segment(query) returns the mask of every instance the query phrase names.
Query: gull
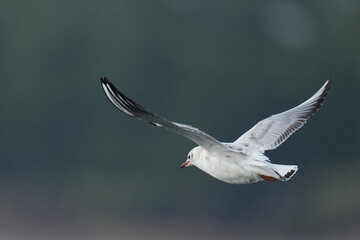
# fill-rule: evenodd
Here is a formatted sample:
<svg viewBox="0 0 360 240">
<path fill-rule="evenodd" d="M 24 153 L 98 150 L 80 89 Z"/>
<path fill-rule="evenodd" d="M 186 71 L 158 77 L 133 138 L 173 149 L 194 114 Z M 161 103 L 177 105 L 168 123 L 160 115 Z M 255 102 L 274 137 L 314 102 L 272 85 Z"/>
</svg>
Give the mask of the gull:
<svg viewBox="0 0 360 240">
<path fill-rule="evenodd" d="M 187 160 L 180 167 L 195 166 L 206 173 L 221 181 L 232 184 L 242 184 L 253 183 L 265 180 L 272 181 L 280 180 L 287 181 L 297 172 L 298 168 L 296 165 L 289 165 L 275 164 L 271 163 L 268 157 L 263 154 L 267 150 L 273 150 L 283 143 L 287 138 L 304 125 L 309 118 L 320 108 L 329 90 L 334 78 L 333 74 L 318 91 L 314 95 L 304 102 L 297 106 L 281 113 L 276 114 L 262 120 L 241 136 L 235 142 L 221 142 L 204 132 L 192 126 L 170 121 L 146 109 L 126 96 L 121 92 L 105 77 L 100 78 L 103 89 L 107 97 L 113 105 L 126 114 L 138 119 L 148 122 L 153 125 L 167 129 L 183 136 L 191 140 L 199 145 L 191 150 L 187 156 Z"/>
</svg>

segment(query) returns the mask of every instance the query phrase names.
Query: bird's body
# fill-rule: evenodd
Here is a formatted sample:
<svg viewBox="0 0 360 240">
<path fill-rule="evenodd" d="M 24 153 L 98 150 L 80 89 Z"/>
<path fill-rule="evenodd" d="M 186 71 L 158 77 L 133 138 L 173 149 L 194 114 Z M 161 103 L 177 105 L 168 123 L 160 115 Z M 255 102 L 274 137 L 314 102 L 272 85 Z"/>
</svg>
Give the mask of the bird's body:
<svg viewBox="0 0 360 240">
<path fill-rule="evenodd" d="M 185 167 L 193 165 L 212 176 L 227 183 L 236 184 L 241 184 L 252 183 L 264 180 L 273 181 L 278 180 L 287 181 L 297 172 L 298 168 L 296 165 L 287 165 L 273 164 L 264 154 L 265 151 L 274 149 L 286 140 L 291 134 L 304 125 L 308 118 L 318 110 L 322 103 L 330 88 L 333 78 L 332 76 L 313 96 L 301 104 L 287 111 L 266 118 L 259 122 L 252 128 L 232 143 L 228 143 L 220 142 L 207 134 L 192 126 L 174 122 L 165 119 L 147 110 L 117 90 L 114 85 L 105 78 L 101 78 L 101 82 L 104 90 L 110 101 L 119 109 L 123 112 L 131 116 L 148 122 L 158 127 L 162 127 L 186 137 L 199 145 L 191 150 L 188 155 L 187 161 L 180 166 Z"/>
<path fill-rule="evenodd" d="M 195 155 L 190 158 L 196 159 L 192 164 L 215 178 L 228 183 L 237 184 L 257 182 L 257 181 L 261 180 L 260 173 L 258 167 L 252 165 L 252 163 L 256 163 L 256 160 L 254 160 L 250 157 L 242 153 L 227 152 L 223 152 L 218 154 L 214 154 L 210 153 L 204 149 L 200 146 L 194 148 L 191 152 Z"/>
<path fill-rule="evenodd" d="M 271 181 L 280 180 L 284 181 L 290 179 L 292 175 L 296 173 L 298 167 L 294 165 L 280 165 L 269 162 L 267 157 L 262 154 L 251 149 L 244 149 L 247 147 L 242 145 L 243 150 L 247 150 L 249 153 L 229 151 L 214 153 L 209 152 L 200 146 L 197 146 L 189 152 L 190 160 L 193 159 L 191 164 L 197 167 L 203 171 L 216 178 L 227 183 L 236 184 L 240 184 L 253 183 L 264 180 L 269 180 Z M 286 178 L 285 175 L 289 173 L 290 173 Z"/>
</svg>

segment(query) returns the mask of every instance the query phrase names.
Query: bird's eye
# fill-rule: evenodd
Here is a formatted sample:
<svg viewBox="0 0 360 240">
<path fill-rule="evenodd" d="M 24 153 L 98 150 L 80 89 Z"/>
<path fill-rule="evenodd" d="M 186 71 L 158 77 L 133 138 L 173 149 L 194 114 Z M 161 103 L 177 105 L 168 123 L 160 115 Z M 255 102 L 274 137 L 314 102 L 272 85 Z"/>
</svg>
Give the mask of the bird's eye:
<svg viewBox="0 0 360 240">
<path fill-rule="evenodd" d="M 190 159 L 190 155 L 189 156 L 188 154 L 187 159 Z"/>
</svg>

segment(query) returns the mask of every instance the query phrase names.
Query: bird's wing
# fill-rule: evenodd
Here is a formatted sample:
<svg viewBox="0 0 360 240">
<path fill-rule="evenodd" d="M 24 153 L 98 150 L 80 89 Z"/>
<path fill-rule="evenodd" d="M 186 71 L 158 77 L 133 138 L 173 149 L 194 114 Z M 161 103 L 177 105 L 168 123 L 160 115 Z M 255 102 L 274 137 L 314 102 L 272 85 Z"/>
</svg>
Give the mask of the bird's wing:
<svg viewBox="0 0 360 240">
<path fill-rule="evenodd" d="M 163 118 L 149 111 L 126 96 L 118 90 L 116 88 L 106 77 L 100 79 L 101 83 L 106 95 L 112 104 L 120 110 L 125 113 L 131 116 L 136 118 L 147 122 L 158 127 L 163 127 L 167 129 L 183 136 L 189 139 L 211 152 L 228 151 L 237 151 L 234 149 L 232 149 L 200 130 L 189 125 L 173 122 Z"/>
<path fill-rule="evenodd" d="M 274 149 L 284 142 L 290 135 L 303 126 L 310 117 L 320 108 L 329 90 L 334 78 L 333 74 L 318 91 L 310 98 L 301 104 L 289 110 L 269 117 L 259 122 L 248 131 L 236 140 L 233 144 L 241 146 L 243 145 L 252 147 L 262 151 Z"/>
</svg>

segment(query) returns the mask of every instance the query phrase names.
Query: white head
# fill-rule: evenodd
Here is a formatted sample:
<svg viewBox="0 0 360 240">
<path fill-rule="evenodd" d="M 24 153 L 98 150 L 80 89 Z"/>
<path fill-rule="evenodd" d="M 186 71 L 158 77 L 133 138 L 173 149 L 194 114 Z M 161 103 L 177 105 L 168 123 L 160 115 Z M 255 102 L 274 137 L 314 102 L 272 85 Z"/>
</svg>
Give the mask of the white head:
<svg viewBox="0 0 360 240">
<path fill-rule="evenodd" d="M 187 156 L 187 160 L 180 166 L 181 168 L 188 167 L 193 165 L 197 166 L 197 163 L 200 159 L 200 155 L 203 149 L 199 146 L 197 146 L 190 151 Z"/>
</svg>

